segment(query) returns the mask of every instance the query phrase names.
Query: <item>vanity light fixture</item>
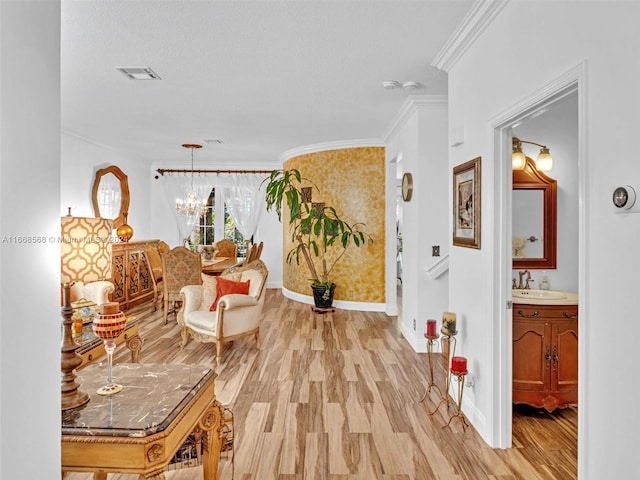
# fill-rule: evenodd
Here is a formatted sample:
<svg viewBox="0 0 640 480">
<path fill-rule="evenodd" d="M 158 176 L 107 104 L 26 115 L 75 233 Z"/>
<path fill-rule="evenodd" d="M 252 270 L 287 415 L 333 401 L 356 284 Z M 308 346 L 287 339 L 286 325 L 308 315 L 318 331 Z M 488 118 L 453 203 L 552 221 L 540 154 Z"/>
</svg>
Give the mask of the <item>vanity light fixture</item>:
<svg viewBox="0 0 640 480">
<path fill-rule="evenodd" d="M 548 148 L 544 145 L 535 142 L 523 140 L 513 136 L 512 141 L 512 170 L 524 170 L 526 163 L 526 157 L 522 150 L 522 143 L 531 144 L 540 147 L 540 151 L 536 161 L 536 169 L 540 171 L 548 171 L 552 169 L 553 165 L 553 160 Z"/>
</svg>

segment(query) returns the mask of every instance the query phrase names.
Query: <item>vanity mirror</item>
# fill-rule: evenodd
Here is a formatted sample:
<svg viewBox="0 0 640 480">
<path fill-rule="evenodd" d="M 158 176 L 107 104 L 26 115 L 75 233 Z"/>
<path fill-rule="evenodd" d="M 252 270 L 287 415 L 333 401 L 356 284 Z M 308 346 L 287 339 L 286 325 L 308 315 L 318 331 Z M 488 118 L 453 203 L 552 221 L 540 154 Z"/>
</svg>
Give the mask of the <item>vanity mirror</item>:
<svg viewBox="0 0 640 480">
<path fill-rule="evenodd" d="M 114 165 L 97 170 L 92 190 L 92 200 L 95 216 L 105 218 L 113 219 L 113 228 L 117 228 L 126 223 L 125 217 L 128 212 L 130 199 L 127 175 Z"/>
<path fill-rule="evenodd" d="M 526 164 L 524 170 L 513 170 L 512 222 L 513 242 L 513 269 L 556 269 L 557 201 L 557 182 L 542 172 L 537 170 L 533 159 L 526 157 Z"/>
</svg>

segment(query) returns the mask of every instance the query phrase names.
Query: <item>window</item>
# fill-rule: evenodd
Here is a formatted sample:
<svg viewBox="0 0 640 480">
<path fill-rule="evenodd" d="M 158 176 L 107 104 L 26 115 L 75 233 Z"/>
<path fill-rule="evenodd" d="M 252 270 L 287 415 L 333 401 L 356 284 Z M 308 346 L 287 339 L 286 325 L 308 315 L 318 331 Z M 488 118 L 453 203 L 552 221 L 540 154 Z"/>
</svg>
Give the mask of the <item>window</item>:
<svg viewBox="0 0 640 480">
<path fill-rule="evenodd" d="M 223 238 L 227 238 L 233 241 L 238 246 L 238 250 L 240 257 L 244 247 L 245 243 L 242 235 L 237 228 L 233 219 L 228 213 L 226 205 L 216 205 L 216 190 L 212 188 L 205 210 L 201 215 L 197 226 L 195 227 L 190 239 L 190 245 L 193 250 L 200 246 L 209 245 Z M 223 225 L 216 225 L 216 214 L 225 219 Z"/>
</svg>

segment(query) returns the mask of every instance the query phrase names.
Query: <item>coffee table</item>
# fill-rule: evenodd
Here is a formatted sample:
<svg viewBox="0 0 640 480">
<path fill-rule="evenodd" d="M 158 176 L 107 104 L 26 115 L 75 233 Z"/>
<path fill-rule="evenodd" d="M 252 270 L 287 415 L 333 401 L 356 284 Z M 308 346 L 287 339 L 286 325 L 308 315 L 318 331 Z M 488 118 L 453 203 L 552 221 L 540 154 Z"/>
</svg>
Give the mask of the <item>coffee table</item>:
<svg viewBox="0 0 640 480">
<path fill-rule="evenodd" d="M 224 422 L 224 408 L 215 398 L 215 374 L 212 369 L 199 365 L 155 364 L 118 364 L 113 366 L 113 378 L 125 388 L 117 394 L 110 396 L 97 395 L 96 390 L 106 382 L 107 368 L 104 363 L 89 365 L 77 374 L 82 390 L 90 395 L 90 402 L 82 407 L 63 412 L 61 450 L 62 475 L 69 471 L 94 472 L 94 480 L 106 480 L 108 473 L 139 474 L 141 479 L 165 480 L 164 470 L 189 435 L 193 434 L 202 448 L 204 480 L 216 480 L 221 444 L 221 432 Z"/>
</svg>

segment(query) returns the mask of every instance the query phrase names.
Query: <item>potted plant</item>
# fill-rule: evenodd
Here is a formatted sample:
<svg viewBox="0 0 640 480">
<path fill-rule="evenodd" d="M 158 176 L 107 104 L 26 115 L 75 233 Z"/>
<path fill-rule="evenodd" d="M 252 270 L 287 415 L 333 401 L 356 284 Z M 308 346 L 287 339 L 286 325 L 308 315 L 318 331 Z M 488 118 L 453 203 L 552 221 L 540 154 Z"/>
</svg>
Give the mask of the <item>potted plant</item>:
<svg viewBox="0 0 640 480">
<path fill-rule="evenodd" d="M 316 307 L 326 308 L 332 305 L 335 286 L 330 277 L 331 272 L 350 246 L 360 247 L 366 243 L 372 243 L 372 237 L 364 231 L 365 224 L 361 222 L 350 224 L 341 218 L 334 207 L 311 201 L 311 188 L 318 188 L 309 180 L 303 177 L 297 169 L 272 171 L 266 181 L 266 205 L 268 212 L 275 208 L 279 219 L 282 223 L 282 209 L 284 205 L 287 210 L 291 236 L 293 246 L 286 256 L 287 264 L 295 260 L 298 266 L 303 258 L 310 274 Z"/>
</svg>

